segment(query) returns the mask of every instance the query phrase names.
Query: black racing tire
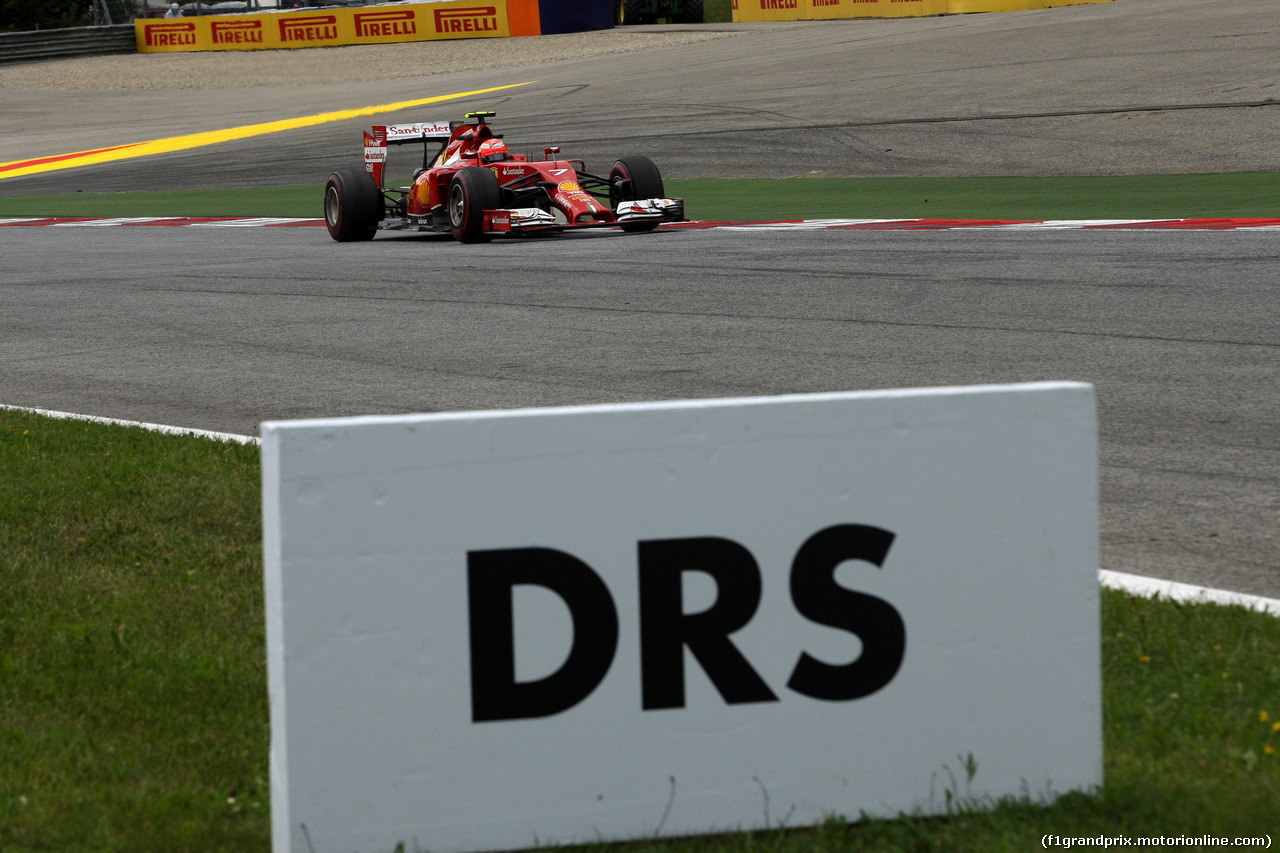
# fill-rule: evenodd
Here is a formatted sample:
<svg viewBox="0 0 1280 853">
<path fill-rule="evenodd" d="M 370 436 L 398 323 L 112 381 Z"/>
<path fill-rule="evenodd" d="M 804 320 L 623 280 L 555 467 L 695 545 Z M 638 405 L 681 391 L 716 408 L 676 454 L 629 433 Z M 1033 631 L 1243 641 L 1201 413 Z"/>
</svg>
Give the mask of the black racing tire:
<svg viewBox="0 0 1280 853">
<path fill-rule="evenodd" d="M 617 161 L 611 169 L 609 178 L 610 188 L 610 203 L 615 211 L 621 202 L 634 200 L 665 197 L 664 185 L 658 168 L 649 158 L 641 155 L 633 155 Z M 647 221 L 621 224 L 621 229 L 627 232 L 637 232 L 650 231 L 657 228 L 659 221 Z"/>
<path fill-rule="evenodd" d="M 446 206 L 449 218 L 451 231 L 456 240 L 463 243 L 478 243 L 489 242 L 493 237 L 483 231 L 484 210 L 501 209 L 502 191 L 497 177 L 491 170 L 479 167 L 466 167 L 456 173 L 449 184 Z"/>
<path fill-rule="evenodd" d="M 344 169 L 332 173 L 326 184 L 324 200 L 324 210 L 326 226 L 331 237 L 338 242 L 366 241 L 373 238 L 383 217 L 383 205 L 381 192 L 370 174 L 362 170 Z"/>
<path fill-rule="evenodd" d="M 704 17 L 704 4 L 703 0 L 684 0 L 683 7 L 683 12 L 680 18 L 680 22 L 685 23 L 703 23 Z"/>
</svg>

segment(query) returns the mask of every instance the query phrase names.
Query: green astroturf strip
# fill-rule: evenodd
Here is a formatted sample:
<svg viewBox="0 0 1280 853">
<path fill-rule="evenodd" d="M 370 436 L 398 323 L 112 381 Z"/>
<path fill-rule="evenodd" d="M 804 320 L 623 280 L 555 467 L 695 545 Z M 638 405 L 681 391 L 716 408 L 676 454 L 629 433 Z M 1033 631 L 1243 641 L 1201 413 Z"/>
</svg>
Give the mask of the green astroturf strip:
<svg viewBox="0 0 1280 853">
<path fill-rule="evenodd" d="M 704 221 L 827 218 L 1083 219 L 1248 218 L 1280 216 L 1280 172 L 1179 175 L 1088 177 L 692 179 L 667 179 L 666 192 L 686 199 L 688 217 Z M 43 216 L 117 217 L 140 216 L 236 216 L 321 217 L 323 187 L 291 187 L 0 197 L 0 217 Z"/>
<path fill-rule="evenodd" d="M 0 217 L 54 216 L 63 217 L 198 217 L 209 216 L 322 217 L 323 186 L 310 187 L 277 187 L 117 193 L 81 193 L 56 195 L 0 197 Z M 0 181 L 0 192 L 5 188 Z"/>
<path fill-rule="evenodd" d="M 689 217 L 702 219 L 895 218 L 1007 219 L 1186 218 L 1270 217 L 1280 215 L 1280 174 L 1276 173 L 1095 177 L 1060 177 L 781 179 L 669 180 L 669 189 L 688 198 Z"/>
</svg>

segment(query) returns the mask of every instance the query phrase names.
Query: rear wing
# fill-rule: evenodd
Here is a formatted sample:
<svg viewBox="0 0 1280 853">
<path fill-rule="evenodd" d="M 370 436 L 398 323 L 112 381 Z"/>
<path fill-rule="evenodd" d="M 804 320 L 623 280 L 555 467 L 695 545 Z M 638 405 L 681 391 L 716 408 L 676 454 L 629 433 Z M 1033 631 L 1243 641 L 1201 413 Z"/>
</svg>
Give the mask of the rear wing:
<svg viewBox="0 0 1280 853">
<path fill-rule="evenodd" d="M 453 130 L 450 122 L 435 122 L 400 125 L 379 125 L 364 133 L 364 148 L 365 170 L 373 177 L 374 181 L 381 188 L 383 184 L 383 171 L 386 159 L 388 146 L 417 143 L 426 146 L 433 142 L 439 144 L 442 150 L 451 138 Z M 431 149 L 427 146 L 424 150 L 424 167 L 428 164 L 432 156 Z"/>
<path fill-rule="evenodd" d="M 385 125 L 387 144 L 399 144 L 437 141 L 449 141 L 453 129 L 450 122 L 438 122 L 407 125 Z"/>
</svg>

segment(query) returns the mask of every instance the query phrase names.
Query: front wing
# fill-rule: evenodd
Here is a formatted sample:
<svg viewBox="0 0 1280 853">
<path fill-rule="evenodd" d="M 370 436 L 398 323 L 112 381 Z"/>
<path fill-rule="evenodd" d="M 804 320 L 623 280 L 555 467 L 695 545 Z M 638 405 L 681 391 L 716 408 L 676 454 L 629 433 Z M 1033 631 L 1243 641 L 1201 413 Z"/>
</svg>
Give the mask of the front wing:
<svg viewBox="0 0 1280 853">
<path fill-rule="evenodd" d="M 641 222 L 684 222 L 684 200 L 679 198 L 656 198 L 621 202 L 615 212 L 615 220 L 584 222 L 572 225 L 557 221 L 553 214 L 538 208 L 501 209 L 485 211 L 484 228 L 485 233 L 543 233 L 573 229 L 612 227 Z"/>
</svg>

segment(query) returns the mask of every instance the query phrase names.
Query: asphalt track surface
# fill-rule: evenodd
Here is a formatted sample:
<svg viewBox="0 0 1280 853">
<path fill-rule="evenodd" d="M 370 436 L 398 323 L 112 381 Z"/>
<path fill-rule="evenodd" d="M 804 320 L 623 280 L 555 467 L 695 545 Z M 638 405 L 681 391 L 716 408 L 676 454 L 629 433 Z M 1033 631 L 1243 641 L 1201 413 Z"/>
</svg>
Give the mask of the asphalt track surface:
<svg viewBox="0 0 1280 853">
<path fill-rule="evenodd" d="M 1280 598 L 1280 412 L 1277 232 L 664 232 L 642 235 L 596 233 L 468 246 L 431 236 L 384 236 L 369 244 L 338 246 L 316 228 L 0 228 L 0 403 L 250 434 L 265 419 L 1060 379 L 1094 382 L 1100 409 L 1103 568 Z M 1006 15 L 745 28 L 741 34 L 692 48 L 565 62 L 536 69 L 434 76 L 423 80 L 259 90 L 251 108 L 231 110 L 242 90 L 187 93 L 50 93 L 43 108 L 21 91 L 0 96 L 48 119 L 38 126 L 66 151 L 200 130 L 535 79 L 539 82 L 484 101 L 386 118 L 413 120 L 494 107 L 509 141 L 559 143 L 593 161 L 636 151 L 651 154 L 668 175 L 1111 173 L 1273 168 L 1279 2 L 1126 0 L 1112 4 Z M 360 119 L 138 160 L 0 181 L 0 193 L 320 182 L 331 168 L 357 161 Z"/>
<path fill-rule="evenodd" d="M 475 40 L 475 52 L 499 67 L 491 70 L 383 80 L 370 54 L 330 48 L 335 77 L 351 82 L 293 83 L 286 56 L 277 86 L 159 90 L 1 90 L 7 132 L 0 136 L 0 162 L 520 83 L 528 85 L 450 106 L 423 107 L 385 115 L 388 122 L 449 118 L 467 109 L 491 108 L 516 151 L 557 144 L 601 170 L 626 153 L 644 153 L 660 164 L 666 177 L 1116 174 L 1275 170 L 1280 111 L 1280 0 L 1121 0 L 1117 2 L 1029 12 L 910 19 L 714 25 L 732 35 L 700 44 L 510 68 L 500 40 Z M 330 170 L 359 162 L 363 117 L 148 159 L 0 181 L 0 194 L 323 183 Z M 197 64 L 174 73 L 168 55 L 135 56 L 139 80 L 215 73 Z"/>
</svg>

